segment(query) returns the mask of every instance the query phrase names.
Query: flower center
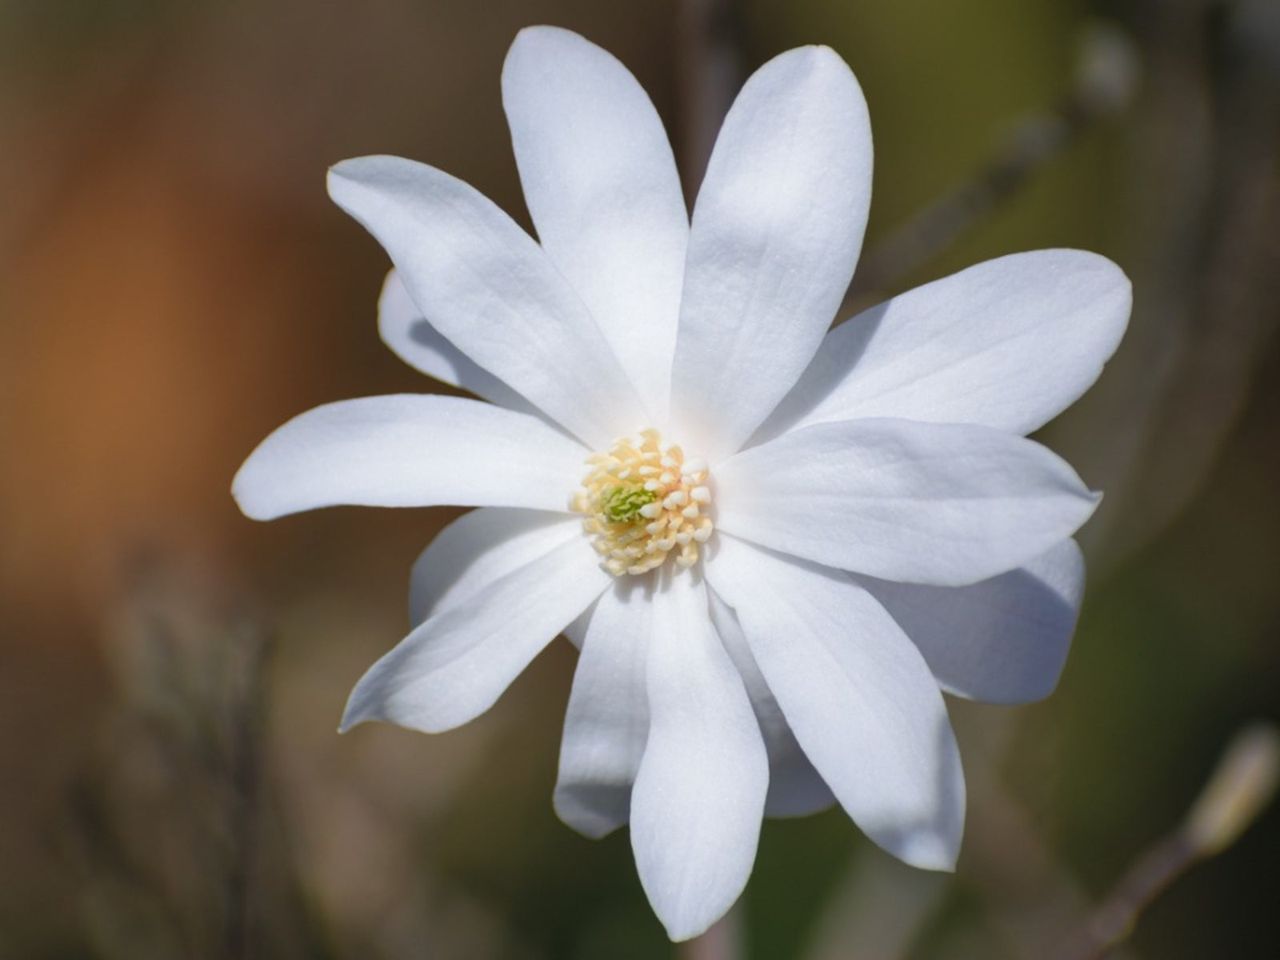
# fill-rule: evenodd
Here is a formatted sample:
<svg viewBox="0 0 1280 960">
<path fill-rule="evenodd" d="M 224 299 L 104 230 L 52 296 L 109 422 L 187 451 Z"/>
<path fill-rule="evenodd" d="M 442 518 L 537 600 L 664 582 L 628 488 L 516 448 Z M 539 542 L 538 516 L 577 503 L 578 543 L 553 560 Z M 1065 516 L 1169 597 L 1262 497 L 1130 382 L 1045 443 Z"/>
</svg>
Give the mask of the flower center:
<svg viewBox="0 0 1280 960">
<path fill-rule="evenodd" d="M 619 438 L 607 453 L 594 453 L 587 461 L 590 467 L 581 490 L 572 497 L 572 510 L 584 515 L 583 527 L 601 557 L 603 568 L 615 576 L 643 574 L 660 566 L 673 551 L 677 566 L 686 569 L 698 561 L 700 544 L 707 542 L 714 528 L 707 512 L 711 501 L 707 463 L 699 458 L 686 458 L 679 445 L 663 446 L 658 430 L 645 428 L 634 438 Z"/>
</svg>

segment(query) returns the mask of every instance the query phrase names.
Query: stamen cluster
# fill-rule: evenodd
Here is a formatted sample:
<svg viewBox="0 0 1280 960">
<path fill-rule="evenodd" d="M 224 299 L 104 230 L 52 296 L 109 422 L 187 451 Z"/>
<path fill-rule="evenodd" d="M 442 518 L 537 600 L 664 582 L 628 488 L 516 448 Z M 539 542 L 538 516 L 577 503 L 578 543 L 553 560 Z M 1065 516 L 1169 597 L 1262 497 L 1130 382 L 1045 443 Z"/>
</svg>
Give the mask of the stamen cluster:
<svg viewBox="0 0 1280 960">
<path fill-rule="evenodd" d="M 676 563 L 681 568 L 691 567 L 699 558 L 699 546 L 710 538 L 714 524 L 707 514 L 711 501 L 707 463 L 699 458 L 686 459 L 679 445 L 663 447 L 658 430 L 646 428 L 635 438 L 618 439 L 607 453 L 594 453 L 587 461 L 591 468 L 570 506 L 585 517 L 583 525 L 606 570 L 615 576 L 643 574 L 660 566 L 673 551 Z"/>
</svg>

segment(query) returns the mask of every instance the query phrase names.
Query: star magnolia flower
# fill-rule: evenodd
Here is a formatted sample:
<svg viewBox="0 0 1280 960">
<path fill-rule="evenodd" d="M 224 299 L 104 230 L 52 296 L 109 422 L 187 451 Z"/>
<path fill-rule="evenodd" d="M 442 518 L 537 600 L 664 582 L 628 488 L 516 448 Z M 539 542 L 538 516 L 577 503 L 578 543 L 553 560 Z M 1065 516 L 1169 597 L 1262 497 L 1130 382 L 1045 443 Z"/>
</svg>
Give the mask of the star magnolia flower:
<svg viewBox="0 0 1280 960">
<path fill-rule="evenodd" d="M 857 261 L 869 204 L 872 152 L 867 109 L 854 75 L 830 48 L 803 47 L 774 58 L 748 80 L 725 120 L 689 223 L 669 143 L 649 98 L 617 59 L 571 32 L 538 26 L 519 34 L 505 63 L 501 87 L 523 189 L 540 243 L 469 185 L 428 166 L 387 156 L 347 160 L 330 171 L 330 195 L 383 243 L 395 266 L 379 303 L 382 339 L 410 365 L 489 401 L 430 395 L 381 396 L 333 403 L 300 415 L 267 438 L 240 469 L 233 491 L 245 513 L 259 520 L 332 504 L 480 507 L 445 528 L 412 570 L 412 631 L 357 683 L 341 727 L 377 719 L 436 733 L 481 715 L 538 653 L 563 631 L 581 650 L 570 695 L 553 803 L 565 823 L 595 838 L 628 822 L 641 884 L 673 940 L 699 934 L 737 899 L 753 865 L 762 815 L 802 815 L 838 802 L 874 842 L 912 865 L 951 869 L 961 837 L 965 786 L 941 691 L 1005 704 L 1039 699 L 1054 687 L 1072 634 L 1084 571 L 1072 536 L 1098 501 L 1066 463 L 1025 436 L 1066 408 L 1095 380 L 1127 324 L 1130 284 L 1110 261 L 1082 251 L 1048 250 L 995 259 L 894 298 L 828 331 Z"/>
</svg>

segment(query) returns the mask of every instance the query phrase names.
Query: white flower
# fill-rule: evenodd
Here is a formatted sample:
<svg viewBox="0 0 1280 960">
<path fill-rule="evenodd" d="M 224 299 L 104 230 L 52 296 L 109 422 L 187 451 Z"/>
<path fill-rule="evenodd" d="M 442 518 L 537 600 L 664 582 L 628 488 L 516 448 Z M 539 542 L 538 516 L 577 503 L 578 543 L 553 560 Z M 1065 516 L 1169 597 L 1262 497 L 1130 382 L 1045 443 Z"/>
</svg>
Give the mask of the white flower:
<svg viewBox="0 0 1280 960">
<path fill-rule="evenodd" d="M 1009 704 L 1041 698 L 1055 686 L 1073 630 L 1084 570 L 1072 537 L 1098 500 L 1054 453 L 1022 437 L 1059 413 L 1093 383 L 1128 322 L 1130 284 L 1113 263 L 1090 253 L 1055 249 L 1000 258 L 903 294 L 827 332 L 858 257 L 870 197 L 872 153 L 866 106 L 854 75 L 831 49 L 810 46 L 779 55 L 750 77 L 725 120 L 689 225 L 669 144 L 650 100 L 619 61 L 571 32 L 539 26 L 519 34 L 505 63 L 501 87 L 524 191 L 540 243 L 468 185 L 430 167 L 394 157 L 355 158 L 331 170 L 329 193 L 383 244 L 395 265 L 379 304 L 382 339 L 412 366 L 491 401 L 408 394 L 337 402 L 302 414 L 265 439 L 233 483 L 242 510 L 258 520 L 332 504 L 480 506 L 445 529 L 416 562 L 412 582 L 413 631 L 358 682 L 341 726 L 379 719 L 434 733 L 476 718 L 562 630 L 581 648 L 566 719 L 554 807 L 567 824 L 594 838 L 628 822 L 641 882 L 672 939 L 697 935 L 733 904 L 749 876 L 763 814 L 800 815 L 838 802 L 873 841 L 912 865 L 951 869 L 962 834 L 965 785 L 941 692 Z"/>
</svg>

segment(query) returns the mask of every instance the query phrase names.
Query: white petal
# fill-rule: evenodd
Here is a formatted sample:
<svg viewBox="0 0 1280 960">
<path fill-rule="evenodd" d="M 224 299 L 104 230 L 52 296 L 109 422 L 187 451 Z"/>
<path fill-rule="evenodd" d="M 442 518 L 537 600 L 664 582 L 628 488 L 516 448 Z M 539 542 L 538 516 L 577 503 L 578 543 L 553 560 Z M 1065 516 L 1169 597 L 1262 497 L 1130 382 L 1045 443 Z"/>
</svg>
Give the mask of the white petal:
<svg viewBox="0 0 1280 960">
<path fill-rule="evenodd" d="M 592 610 L 587 610 L 567 626 L 563 632 L 564 635 L 574 647 L 580 651 L 583 645 Z"/>
<path fill-rule="evenodd" d="M 503 99 L 526 201 L 543 248 L 582 298 L 641 394 L 655 424 L 665 421 L 689 226 L 677 169 L 665 131 L 651 101 L 629 71 L 612 55 L 568 30 L 538 25 L 522 30 L 511 47 L 502 74 Z"/>
<path fill-rule="evenodd" d="M 825 809 L 836 802 L 833 794 L 803 753 L 756 663 L 736 615 L 720 596 L 712 590 L 710 595 L 712 620 L 726 648 L 743 678 L 765 742 L 770 764 L 770 779 L 765 811 L 767 816 L 784 817 L 804 816 Z"/>
<path fill-rule="evenodd" d="M 464 724 L 487 710 L 521 671 L 565 626 L 591 604 L 613 579 L 598 566 L 598 558 L 582 538 L 576 537 L 485 587 L 464 601 L 440 611 L 420 625 L 364 674 L 350 696 L 340 730 L 371 720 L 383 720 L 426 732 L 439 732 Z"/>
<path fill-rule="evenodd" d="M 1070 646 L 1084 587 L 1084 561 L 1074 541 L 1067 540 L 1020 568 L 967 587 L 942 587 L 902 584 L 862 577 L 856 579 L 884 605 L 921 651 L 937 679 L 948 692 L 972 699 L 1004 704 L 1026 703 L 1047 697 L 1056 686 Z"/>
<path fill-rule="evenodd" d="M 912 865 L 939 870 L 953 868 L 963 830 L 964 787 L 958 752 L 940 692 L 921 654 L 873 597 L 840 572 L 789 559 L 722 535 L 706 570 L 714 589 L 734 608 L 758 664 L 802 748 L 853 820 L 880 846 Z"/>
<path fill-rule="evenodd" d="M 344 504 L 394 507 L 440 505 L 497 505 L 564 511 L 581 473 L 585 450 L 542 420 L 469 399 L 423 395 L 391 395 L 329 403 L 299 415 L 271 433 L 251 454 L 233 480 L 232 492 L 245 515 L 263 520 L 314 508 Z"/>
<path fill-rule="evenodd" d="M 430 615 L 456 605 L 474 595 L 494 582 L 575 537 L 582 537 L 580 518 L 562 513 L 506 508 L 482 508 L 464 515 L 442 529 L 415 561 L 410 575 L 409 606 L 410 623 L 416 627 Z"/>
<path fill-rule="evenodd" d="M 331 169 L 328 182 L 331 198 L 369 230 L 386 248 L 414 302 L 450 343 L 596 450 L 633 428 L 643 410 L 635 391 L 590 314 L 535 241 L 493 203 L 465 183 L 431 167 L 400 158 L 376 156 L 347 160 Z"/>
<path fill-rule="evenodd" d="M 646 660 L 652 629 L 652 587 L 655 576 L 631 577 L 616 581 L 613 588 L 605 591 L 587 616 L 585 634 L 566 713 L 554 799 L 555 811 L 565 823 L 591 838 L 602 837 L 628 821 L 631 791 L 643 753 L 648 730 L 648 709 L 646 687 Z"/>
<path fill-rule="evenodd" d="M 1131 285 L 1121 269 L 1104 257 L 1077 250 L 1045 250 L 1012 255 L 989 261 L 915 289 L 859 314 L 830 333 L 802 378 L 757 434 L 759 440 L 808 424 L 868 417 L 892 417 L 926 421 L 975 423 L 1022 434 L 1034 431 L 1069 406 L 1094 383 L 1124 334 L 1131 306 Z"/>
<path fill-rule="evenodd" d="M 621 602 L 632 582 L 628 577 L 564 630 L 568 639 L 584 651 L 575 674 L 560 756 L 560 778 L 557 784 L 556 809 L 563 821 L 586 835 L 599 838 L 628 821 L 631 789 L 648 730 L 647 704 L 644 698 L 643 660 L 649 628 L 648 609 L 641 604 Z M 756 665 L 732 610 L 710 590 L 712 621 L 743 680 L 764 738 L 770 766 L 765 816 L 794 817 L 815 813 L 836 803 L 834 796 L 802 752 Z M 586 654 L 584 644 L 589 629 L 598 637 L 590 657 Z M 641 666 L 636 669 L 630 658 L 639 656 Z"/>
<path fill-rule="evenodd" d="M 521 412 L 538 414 L 537 409 L 503 382 L 478 366 L 454 346 L 424 318 L 394 268 L 387 275 L 379 300 L 378 317 L 380 335 L 387 346 L 409 365 L 440 381 L 469 391 L 497 405 Z"/>
<path fill-rule="evenodd" d="M 754 860 L 768 781 L 767 755 L 742 680 L 711 625 L 704 584 L 687 573 L 670 577 L 653 599 L 647 670 L 650 731 L 632 794 L 631 835 L 639 876 L 652 907 L 674 941 L 698 935 L 728 910 L 744 888 Z"/>
<path fill-rule="evenodd" d="M 784 53 L 763 66 L 746 83 L 723 123 L 694 210 L 672 382 L 672 409 L 685 442 L 713 463 L 738 449 L 796 381 L 816 351 L 847 288 L 860 249 L 870 198 L 872 151 L 866 104 L 855 78 L 838 55 L 826 47 L 806 47 Z"/>
<path fill-rule="evenodd" d="M 981 426 L 875 419 L 813 425 L 738 454 L 717 468 L 717 528 L 759 544 L 824 564 L 892 580 L 949 585 L 973 583 L 1022 565 L 1073 534 L 1091 515 L 1098 500 L 1063 460 L 1033 441 Z"/>
</svg>

